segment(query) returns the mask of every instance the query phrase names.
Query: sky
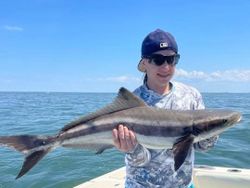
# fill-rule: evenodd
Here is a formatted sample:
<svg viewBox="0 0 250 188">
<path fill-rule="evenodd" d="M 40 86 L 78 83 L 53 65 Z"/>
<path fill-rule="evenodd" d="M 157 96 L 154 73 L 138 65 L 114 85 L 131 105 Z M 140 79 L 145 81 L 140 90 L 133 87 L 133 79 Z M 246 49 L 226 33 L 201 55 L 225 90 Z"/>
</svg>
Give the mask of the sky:
<svg viewBox="0 0 250 188">
<path fill-rule="evenodd" d="M 178 44 L 181 57 L 176 69 L 174 80 L 193 86 L 202 92 L 250 92 L 250 0 L 211 0 L 207 1 L 193 0 L 125 0 L 121 1 L 115 0 L 11 0 L 6 1 L 0 0 L 0 91 L 89 92 L 116 92 L 122 86 L 132 90 L 142 84 L 143 76 L 137 69 L 137 65 L 140 58 L 141 43 L 148 33 L 158 28 L 165 30 L 173 34 Z"/>
</svg>

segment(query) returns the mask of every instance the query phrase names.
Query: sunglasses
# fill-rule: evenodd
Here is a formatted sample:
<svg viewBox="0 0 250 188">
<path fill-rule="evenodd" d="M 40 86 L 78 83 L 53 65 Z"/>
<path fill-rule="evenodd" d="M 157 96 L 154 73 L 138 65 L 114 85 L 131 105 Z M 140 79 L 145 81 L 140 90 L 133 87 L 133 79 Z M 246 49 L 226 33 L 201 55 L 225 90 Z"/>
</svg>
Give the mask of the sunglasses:
<svg viewBox="0 0 250 188">
<path fill-rule="evenodd" d="M 166 63 L 171 66 L 175 66 L 178 62 L 180 58 L 180 55 L 178 54 L 170 56 L 155 55 L 148 57 L 144 57 L 150 60 L 149 62 L 155 64 L 156 66 L 160 66 Z"/>
</svg>

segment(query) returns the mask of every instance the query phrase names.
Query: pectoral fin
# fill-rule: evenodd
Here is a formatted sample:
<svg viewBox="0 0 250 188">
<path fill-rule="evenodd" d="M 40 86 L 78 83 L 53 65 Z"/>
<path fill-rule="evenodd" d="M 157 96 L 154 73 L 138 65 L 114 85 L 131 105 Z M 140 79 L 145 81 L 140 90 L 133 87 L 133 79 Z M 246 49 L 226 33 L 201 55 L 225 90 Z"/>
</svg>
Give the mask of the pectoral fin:
<svg viewBox="0 0 250 188">
<path fill-rule="evenodd" d="M 113 145 L 102 145 L 101 147 L 97 148 L 96 147 L 97 151 L 96 154 L 100 154 L 104 152 L 104 150 L 109 149 L 113 147 Z"/>
<path fill-rule="evenodd" d="M 80 145 L 74 144 L 64 144 L 63 147 L 74 148 L 76 148 L 87 149 L 96 151 L 95 154 L 100 154 L 102 153 L 107 149 L 113 148 L 114 146 L 110 144 L 98 144 L 94 143 L 90 144 L 89 143 L 87 144 L 78 144 Z"/>
<path fill-rule="evenodd" d="M 175 144 L 174 145 L 173 149 L 175 165 L 174 168 L 175 166 L 175 171 L 177 171 L 183 163 L 185 160 L 187 156 L 189 151 L 191 148 L 193 144 L 194 138 L 194 136 L 190 135 L 186 137 L 185 137 Z"/>
</svg>

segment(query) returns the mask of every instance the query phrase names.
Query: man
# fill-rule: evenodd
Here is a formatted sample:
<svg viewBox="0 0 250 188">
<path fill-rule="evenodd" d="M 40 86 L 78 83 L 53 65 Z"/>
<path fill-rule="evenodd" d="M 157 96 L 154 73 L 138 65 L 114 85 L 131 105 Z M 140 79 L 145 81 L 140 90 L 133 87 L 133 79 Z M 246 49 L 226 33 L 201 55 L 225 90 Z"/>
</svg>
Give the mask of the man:
<svg viewBox="0 0 250 188">
<path fill-rule="evenodd" d="M 144 83 L 134 91 L 135 94 L 145 101 L 148 105 L 166 109 L 181 110 L 187 110 L 204 109 L 204 104 L 200 93 L 194 88 L 181 83 L 173 82 L 171 80 L 175 72 L 176 65 L 180 57 L 177 44 L 173 36 L 169 33 L 159 29 L 157 29 L 146 36 L 142 43 L 141 54 L 141 59 L 138 65 L 138 69 L 145 74 Z M 189 188 L 193 187 L 192 178 L 192 171 L 194 163 L 194 149 L 206 150 L 212 147 L 217 139 L 217 137 L 215 137 L 196 143 L 187 156 L 182 166 L 176 171 L 174 169 L 174 157 L 172 149 L 158 150 L 148 149 L 137 143 L 135 133 L 127 128 L 126 125 L 119 125 L 118 128 L 113 130 L 113 139 L 116 147 L 121 151 L 126 153 L 125 161 L 126 163 L 126 176 L 125 187 L 128 188 L 157 187 L 162 188 L 189 187 Z"/>
</svg>

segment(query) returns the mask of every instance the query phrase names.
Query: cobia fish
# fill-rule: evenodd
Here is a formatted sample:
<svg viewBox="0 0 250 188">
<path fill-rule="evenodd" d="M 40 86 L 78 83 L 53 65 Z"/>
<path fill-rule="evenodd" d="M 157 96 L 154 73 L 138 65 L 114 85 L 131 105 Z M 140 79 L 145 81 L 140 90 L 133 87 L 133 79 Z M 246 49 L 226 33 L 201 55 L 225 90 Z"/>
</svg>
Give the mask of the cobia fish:
<svg viewBox="0 0 250 188">
<path fill-rule="evenodd" d="M 59 133 L 53 136 L 22 135 L 10 136 L 0 136 L 0 145 L 11 147 L 21 152 L 26 156 L 22 167 L 16 179 L 21 177 L 26 173 L 40 160 L 49 152 L 60 146 L 64 147 L 89 149 L 96 150 L 97 155 L 101 153 L 106 149 L 113 147 L 112 133 L 112 129 L 116 128 L 119 124 L 123 124 L 135 132 L 138 142 L 145 147 L 153 149 L 173 149 L 175 164 L 175 170 L 178 170 L 184 161 L 187 155 L 189 150 L 195 142 L 206 139 L 212 136 L 220 134 L 221 132 L 239 122 L 241 118 L 241 113 L 229 110 L 217 110 L 213 109 L 199 110 L 190 110 L 184 111 L 160 109 L 148 106 L 139 98 L 124 88 L 120 88 L 118 95 L 112 103 L 97 111 L 86 116 L 80 118 L 64 126 Z"/>
</svg>

